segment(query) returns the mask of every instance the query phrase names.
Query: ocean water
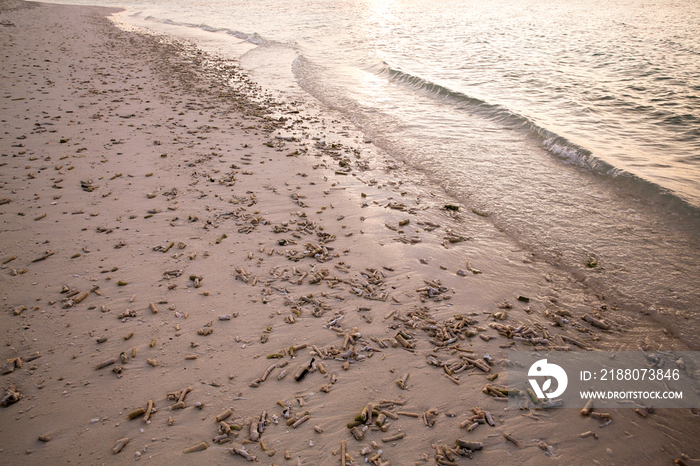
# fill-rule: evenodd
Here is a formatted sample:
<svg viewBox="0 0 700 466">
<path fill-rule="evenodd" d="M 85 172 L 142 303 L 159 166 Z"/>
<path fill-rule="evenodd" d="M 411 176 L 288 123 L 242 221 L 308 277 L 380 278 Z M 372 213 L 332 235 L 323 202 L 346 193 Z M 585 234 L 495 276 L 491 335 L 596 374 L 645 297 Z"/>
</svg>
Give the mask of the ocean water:
<svg viewBox="0 0 700 466">
<path fill-rule="evenodd" d="M 201 43 L 202 47 L 238 59 L 260 84 L 291 100 L 314 98 L 340 114 L 364 133 L 365 139 L 396 159 L 416 167 L 463 204 L 488 214 L 491 221 L 520 245 L 566 269 L 584 275 L 588 284 L 641 310 L 666 318 L 684 338 L 700 348 L 700 339 L 693 330 L 700 326 L 700 29 L 700 3 L 695 0 L 622 0 L 614 3 L 595 0 L 313 0 L 152 0 L 70 0 L 66 2 L 127 7 L 123 19 L 136 25 L 178 31 Z M 600 267 L 589 271 L 585 265 L 590 257 L 596 257 Z"/>
</svg>

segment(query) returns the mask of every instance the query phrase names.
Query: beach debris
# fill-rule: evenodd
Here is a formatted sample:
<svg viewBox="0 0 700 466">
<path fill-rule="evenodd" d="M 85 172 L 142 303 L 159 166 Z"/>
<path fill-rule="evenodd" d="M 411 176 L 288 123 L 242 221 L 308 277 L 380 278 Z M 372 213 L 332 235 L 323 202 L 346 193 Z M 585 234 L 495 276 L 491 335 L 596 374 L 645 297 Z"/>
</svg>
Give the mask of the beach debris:
<svg viewBox="0 0 700 466">
<path fill-rule="evenodd" d="M 511 303 L 506 299 L 505 299 L 502 301 L 497 305 L 499 309 L 512 309 L 513 307 Z M 499 318 L 499 320 L 504 320 L 503 318 Z"/>
<path fill-rule="evenodd" d="M 312 357 L 312 358 L 308 365 L 304 366 L 300 366 L 296 373 L 295 373 L 293 377 L 295 381 L 299 382 L 308 373 L 313 369 L 313 365 L 315 360 L 316 359 Z"/>
<path fill-rule="evenodd" d="M 467 260 L 465 264 L 466 269 L 476 275 L 478 274 L 482 274 L 482 271 L 478 269 L 473 268 L 469 260 Z"/>
<path fill-rule="evenodd" d="M 503 437 L 508 441 L 509 441 L 515 445 L 516 447 L 520 447 L 520 442 L 516 439 L 510 434 L 507 433 L 503 433 Z"/>
<path fill-rule="evenodd" d="M 163 276 L 167 279 L 170 280 L 170 279 L 178 277 L 182 275 L 183 271 L 182 269 L 176 269 L 174 270 L 170 270 L 163 272 Z"/>
<path fill-rule="evenodd" d="M 129 413 L 127 416 L 129 420 L 132 420 L 145 414 L 146 414 L 146 409 L 142 408 L 137 408 L 137 409 Z"/>
<path fill-rule="evenodd" d="M 484 411 L 477 407 L 473 407 L 472 411 L 474 415 L 466 419 L 460 424 L 460 428 L 467 428 L 467 432 L 471 432 L 473 430 L 481 424 L 487 423 L 491 426 L 495 426 L 491 413 L 487 411 Z"/>
<path fill-rule="evenodd" d="M 291 426 L 295 429 L 305 422 L 309 420 L 310 419 L 310 415 L 308 414 L 306 414 L 300 418 L 295 422 Z"/>
<path fill-rule="evenodd" d="M 95 369 L 98 370 L 113 364 L 116 362 L 115 358 L 110 358 L 100 363 L 95 366 Z"/>
<path fill-rule="evenodd" d="M 99 186 L 94 185 L 92 180 L 88 180 L 86 181 L 82 181 L 81 180 L 80 185 L 83 191 L 90 192 L 94 191 Z"/>
<path fill-rule="evenodd" d="M 584 314 L 581 318 L 581 319 L 590 324 L 603 330 L 608 330 L 610 329 L 610 325 L 606 323 L 587 314 Z"/>
<path fill-rule="evenodd" d="M 154 250 L 152 251 L 157 251 L 161 252 L 166 253 L 174 246 L 175 246 L 175 242 L 171 242 L 166 245 L 167 246 L 159 245 L 158 245 L 152 248 Z M 183 244 L 185 243 L 181 243 L 179 244 Z M 179 248 L 182 249 L 184 248 Z"/>
<path fill-rule="evenodd" d="M 428 410 L 421 413 L 420 417 L 423 421 L 424 425 L 427 427 L 433 427 L 436 421 L 436 418 L 438 414 L 438 410 L 433 408 Z"/>
<path fill-rule="evenodd" d="M 24 362 L 29 362 L 39 358 L 42 357 L 42 353 L 37 351 L 26 355 L 20 359 Z"/>
<path fill-rule="evenodd" d="M 452 244 L 466 241 L 471 240 L 471 237 L 465 236 L 454 232 L 448 229 L 447 234 L 444 238 L 445 239 L 447 243 L 452 243 Z M 442 244 L 446 246 L 446 242 L 442 242 L 444 243 Z"/>
<path fill-rule="evenodd" d="M 590 348 L 590 347 L 581 341 L 573 337 L 572 337 L 565 335 L 559 335 L 560 338 L 565 342 L 570 343 L 582 349 L 587 350 Z"/>
<path fill-rule="evenodd" d="M 226 435 L 230 434 L 232 430 L 230 425 L 222 420 L 221 421 L 217 421 L 219 422 L 219 426 L 218 431 L 221 434 L 226 434 Z"/>
<path fill-rule="evenodd" d="M 405 438 L 405 432 L 400 432 L 392 436 L 384 437 L 380 440 L 385 443 L 388 443 Z"/>
<path fill-rule="evenodd" d="M 544 451 L 545 451 L 546 455 L 551 457 L 554 456 L 554 450 L 553 446 L 549 445 L 545 442 L 543 441 L 539 441 L 541 442 L 538 442 L 537 446 Z"/>
<path fill-rule="evenodd" d="M 12 385 L 6 389 L 5 393 L 0 400 L 0 406 L 6 407 L 19 401 L 21 397 L 21 392 L 16 386 Z"/>
<path fill-rule="evenodd" d="M 412 341 L 414 340 L 413 336 L 404 331 L 400 331 L 395 334 L 394 338 L 404 349 L 411 350 L 415 348 L 415 343 Z"/>
<path fill-rule="evenodd" d="M 237 455 L 242 457 L 252 462 L 256 461 L 259 459 L 257 457 L 251 454 L 243 447 L 236 447 L 229 449 L 229 451 L 232 455 Z"/>
<path fill-rule="evenodd" d="M 320 245 L 313 243 L 307 243 L 305 246 L 305 250 L 300 252 L 295 249 L 289 250 L 284 253 L 285 257 L 294 262 L 297 262 L 305 258 L 314 258 L 317 262 L 322 263 L 331 260 L 335 256 L 330 253 L 333 249 L 324 245 Z"/>
<path fill-rule="evenodd" d="M 543 409 L 547 409 L 558 408 L 564 407 L 565 404 L 564 400 L 558 399 L 560 400 L 548 400 L 540 402 L 539 407 L 539 408 Z"/>
<path fill-rule="evenodd" d="M 201 282 L 203 279 L 203 277 L 202 276 L 194 275 L 195 274 L 191 275 L 190 274 L 189 279 L 194 282 L 193 283 L 194 287 L 197 288 L 201 287 Z"/>
<path fill-rule="evenodd" d="M 34 263 L 46 260 L 47 258 L 52 256 L 52 255 L 56 254 L 56 252 L 51 250 L 48 250 L 41 256 L 32 260 L 31 262 Z"/>
<path fill-rule="evenodd" d="M 232 443 L 232 439 L 227 435 L 229 434 L 220 434 L 212 439 L 213 442 L 219 444 L 228 443 Z"/>
<path fill-rule="evenodd" d="M 396 382 L 397 386 L 403 390 L 407 390 L 407 382 L 410 374 L 406 373 L 401 379 L 396 380 Z"/>
<path fill-rule="evenodd" d="M 260 418 L 258 417 L 253 417 L 251 420 L 249 428 L 249 437 L 251 441 L 256 442 L 259 440 L 260 436 L 261 433 L 259 428 L 260 424 Z"/>
<path fill-rule="evenodd" d="M 83 291 L 83 292 L 73 298 L 73 302 L 76 304 L 80 304 L 85 298 L 87 298 L 90 293 L 86 292 L 88 291 Z"/>
<path fill-rule="evenodd" d="M 205 450 L 208 448 L 208 444 L 206 442 L 201 442 L 182 451 L 186 454 Z"/>
<path fill-rule="evenodd" d="M 113 454 L 117 454 L 128 444 L 130 439 L 128 438 L 123 438 L 118 440 L 115 446 L 112 451 L 113 451 Z"/>
<path fill-rule="evenodd" d="M 437 302 L 444 300 L 452 299 L 448 296 L 440 296 L 449 291 L 447 287 L 443 286 L 440 280 L 436 279 L 437 280 L 422 280 L 428 286 L 416 289 L 416 292 L 418 292 L 423 300 L 429 299 L 433 299 Z"/>
<path fill-rule="evenodd" d="M 347 457 L 346 459 L 347 451 L 347 443 L 345 439 L 341 440 L 341 466 L 346 466 L 347 464 Z"/>
<path fill-rule="evenodd" d="M 262 383 L 266 380 L 272 371 L 273 370 L 278 367 L 278 366 L 277 362 L 267 368 L 263 374 L 248 385 L 251 386 L 249 387 L 256 388 Z"/>
<path fill-rule="evenodd" d="M 612 416 L 608 413 L 602 413 L 592 412 L 590 415 L 591 418 L 593 418 L 607 421 L 602 424 L 599 425 L 600 429 L 606 427 L 612 423 L 613 421 Z"/>
<path fill-rule="evenodd" d="M 582 410 L 581 411 L 581 415 L 586 416 L 587 416 L 592 412 L 593 408 L 593 399 L 589 399 Z"/>
<path fill-rule="evenodd" d="M 510 325 L 506 325 L 494 322 L 493 322 L 488 325 L 495 330 L 501 335 L 513 340 L 520 342 L 526 345 L 535 346 L 539 345 L 544 346 L 549 346 L 551 341 L 547 338 L 541 338 L 540 334 L 548 335 L 544 329 L 540 329 L 536 330 L 524 325 L 521 325 L 517 327 Z"/>
<path fill-rule="evenodd" d="M 216 416 L 215 420 L 218 422 L 224 421 L 230 417 L 233 413 L 233 410 L 229 408 L 223 412 Z"/>
<path fill-rule="evenodd" d="M 487 384 L 482 392 L 496 398 L 500 398 L 506 401 L 510 395 L 517 396 L 523 392 L 515 388 L 507 388 L 502 386 L 498 386 L 491 384 Z"/>
<path fill-rule="evenodd" d="M 530 400 L 534 405 L 539 407 L 540 406 L 542 402 L 531 388 L 526 388 L 526 393 L 530 399 Z"/>
<path fill-rule="evenodd" d="M 193 391 L 192 387 L 186 387 L 186 388 L 180 391 L 177 398 L 178 402 L 184 402 L 185 399 L 187 394 Z"/>
<path fill-rule="evenodd" d="M 456 446 L 463 449 L 474 451 L 483 449 L 483 443 L 479 442 L 468 441 L 460 439 L 456 439 L 455 442 Z"/>
<path fill-rule="evenodd" d="M 360 441 L 364 439 L 364 432 L 361 430 L 356 427 L 358 426 L 355 426 L 350 429 L 350 431 L 354 438 L 358 441 Z"/>
<path fill-rule="evenodd" d="M 438 464 L 452 466 L 456 464 L 457 456 L 472 458 L 474 451 L 482 450 L 484 447 L 481 442 L 473 442 L 460 439 L 455 439 L 455 448 L 450 448 L 446 445 L 441 446 L 433 445 L 436 452 L 435 459 Z"/>
<path fill-rule="evenodd" d="M 147 405 L 147 409 L 146 407 L 144 418 L 143 416 L 143 421 L 147 423 L 149 422 L 150 418 L 154 411 L 154 404 L 153 400 L 148 400 Z"/>
<path fill-rule="evenodd" d="M 171 392 L 167 394 L 167 398 L 177 402 L 170 407 L 171 410 L 183 409 L 186 407 L 185 400 L 186 395 L 192 391 L 192 387 L 186 387 L 185 389 L 175 392 Z"/>
<path fill-rule="evenodd" d="M 21 358 L 17 357 L 18 358 L 13 358 L 7 359 L 1 371 L 2 375 L 5 375 L 11 373 L 16 369 L 21 369 L 23 365 L 23 362 Z"/>
</svg>

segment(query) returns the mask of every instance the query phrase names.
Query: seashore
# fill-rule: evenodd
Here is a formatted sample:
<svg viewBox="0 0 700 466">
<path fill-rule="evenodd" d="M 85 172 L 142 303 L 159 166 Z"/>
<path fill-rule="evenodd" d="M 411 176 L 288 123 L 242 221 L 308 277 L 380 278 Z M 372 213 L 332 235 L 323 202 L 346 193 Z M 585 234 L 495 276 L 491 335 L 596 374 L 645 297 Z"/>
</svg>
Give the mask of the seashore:
<svg viewBox="0 0 700 466">
<path fill-rule="evenodd" d="M 468 454 L 483 464 L 671 464 L 700 457 L 698 412 L 689 409 L 609 410 L 612 419 L 581 415 L 578 409 L 509 409 L 502 393 L 509 350 L 682 350 L 687 348 L 660 326 L 624 312 L 594 292 L 571 271 L 563 271 L 527 252 L 493 227 L 481 211 L 457 204 L 414 170 L 384 156 L 349 125 L 298 103 L 282 103 L 258 86 L 234 63 L 216 58 L 172 38 L 120 30 L 108 18 L 110 9 L 2 1 L 0 12 L 2 54 L 0 168 L 0 316 L 3 406 L 0 410 L 0 463 L 5 464 L 121 464 L 135 460 L 163 464 L 243 464 L 255 459 L 259 464 L 469 464 Z"/>
</svg>

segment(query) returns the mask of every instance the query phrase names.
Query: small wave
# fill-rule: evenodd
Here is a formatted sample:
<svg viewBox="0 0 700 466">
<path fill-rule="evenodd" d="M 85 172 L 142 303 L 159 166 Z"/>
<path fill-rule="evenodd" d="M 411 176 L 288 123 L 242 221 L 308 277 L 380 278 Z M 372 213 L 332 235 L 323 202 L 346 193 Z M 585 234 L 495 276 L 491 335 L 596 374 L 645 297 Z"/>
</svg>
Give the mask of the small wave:
<svg viewBox="0 0 700 466">
<path fill-rule="evenodd" d="M 373 67 L 374 72 L 397 83 L 405 84 L 426 95 L 456 104 L 460 108 L 506 125 L 517 130 L 524 130 L 532 136 L 538 139 L 548 151 L 580 167 L 607 174 L 612 173 L 614 167 L 594 156 L 591 152 L 560 136 L 538 125 L 528 118 L 518 114 L 503 106 L 496 104 L 491 104 L 485 101 L 445 87 L 441 85 L 393 68 L 384 63 L 382 65 Z"/>
<path fill-rule="evenodd" d="M 613 176 L 619 172 L 613 166 L 595 157 L 590 151 L 586 150 L 562 137 L 556 135 L 552 135 L 545 138 L 542 142 L 542 146 L 549 152 L 557 156 L 566 162 L 579 167 L 588 169 Z"/>
<path fill-rule="evenodd" d="M 228 34 L 243 40 L 247 40 L 250 35 L 239 31 L 227 30 L 226 29 L 226 34 Z"/>
<path fill-rule="evenodd" d="M 166 18 L 159 18 L 149 15 L 143 19 L 150 21 L 169 25 L 199 29 L 206 32 L 217 33 L 224 33 L 238 38 L 259 46 L 264 45 L 268 45 L 269 42 L 257 33 L 252 33 L 252 34 L 226 28 L 217 28 L 203 23 L 199 24 L 176 21 Z"/>
<path fill-rule="evenodd" d="M 698 118 L 691 114 L 683 114 L 681 115 L 675 115 L 668 117 L 663 120 L 663 124 L 685 126 L 689 124 L 694 124 L 698 122 Z"/>
<path fill-rule="evenodd" d="M 202 30 L 208 32 L 218 32 L 226 30 L 222 28 L 217 28 L 209 26 L 205 24 L 201 24 L 196 26 L 197 27 Z"/>
<path fill-rule="evenodd" d="M 261 36 L 256 33 L 254 33 L 249 35 L 244 39 L 247 40 L 247 41 L 256 45 L 265 45 L 267 42 Z"/>
<path fill-rule="evenodd" d="M 546 151 L 564 162 L 609 178 L 646 197 L 662 198 L 669 204 L 675 205 L 685 212 L 689 210 L 694 214 L 699 214 L 698 210 L 691 204 L 673 192 L 653 182 L 615 166 L 576 143 L 539 125 L 527 117 L 519 114 L 501 105 L 491 103 L 448 88 L 415 75 L 393 68 L 385 62 L 370 67 L 370 71 L 395 83 L 407 86 L 427 96 L 451 103 L 461 109 L 502 124 L 517 131 L 523 131 L 539 142 Z"/>
</svg>

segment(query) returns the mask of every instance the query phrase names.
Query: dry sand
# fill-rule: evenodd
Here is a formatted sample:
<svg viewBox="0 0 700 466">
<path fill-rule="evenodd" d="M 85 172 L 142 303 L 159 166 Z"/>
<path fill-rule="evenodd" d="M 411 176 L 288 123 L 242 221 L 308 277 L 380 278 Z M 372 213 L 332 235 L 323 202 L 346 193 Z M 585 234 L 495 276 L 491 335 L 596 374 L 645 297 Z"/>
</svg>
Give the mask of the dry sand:
<svg viewBox="0 0 700 466">
<path fill-rule="evenodd" d="M 445 209 L 455 202 L 412 170 L 384 157 L 351 128 L 271 99 L 235 66 L 171 39 L 122 31 L 110 22 L 107 9 L 3 1 L 1 12 L 0 241 L 1 361 L 9 360 L 0 379 L 3 391 L 14 388 L 20 400 L 0 409 L 0 464 L 122 464 L 138 460 L 155 464 L 246 464 L 228 449 L 244 447 L 260 464 L 325 465 L 372 463 L 376 465 L 443 464 L 671 464 L 683 454 L 700 458 L 700 417 L 689 409 L 665 409 L 643 418 L 630 409 L 612 410 L 612 424 L 580 415 L 578 409 L 516 410 L 482 392 L 491 374 L 505 375 L 507 350 L 539 348 L 578 349 L 567 336 L 592 349 L 686 349 L 670 334 L 591 293 L 573 271 L 562 271 L 519 248 L 475 211 Z M 347 426 L 370 403 L 387 411 L 386 424 L 365 426 L 364 438 L 356 441 Z M 428 363 L 430 355 L 456 370 L 467 356 L 482 362 L 486 352 L 493 359 L 488 374 L 475 367 L 452 373 Z M 458 439 L 484 443 L 472 460 L 444 453 Z M 490 412 L 496 425 L 480 424 L 473 432 L 461 427 L 476 409 Z M 223 427 L 215 418 L 230 408 L 231 443 L 214 443 Z M 606 332 L 578 319 L 586 312 L 611 324 Z M 514 340 L 497 331 L 499 325 L 532 329 Z M 555 326 L 556 310 L 572 312 L 568 325 Z M 126 415 L 152 406 L 149 422 Z M 250 431 L 265 415 L 268 423 L 262 433 Z M 208 449 L 187 454 L 182 451 L 204 442 Z M 310 371 L 296 381 L 294 375 L 313 361 Z M 285 406 L 299 425 L 287 426 Z M 183 409 L 173 409 L 186 389 Z M 119 439 L 130 441 L 115 455 Z M 599 438 L 579 436 L 592 429 Z M 340 457 L 346 444 L 348 461 Z"/>
</svg>

